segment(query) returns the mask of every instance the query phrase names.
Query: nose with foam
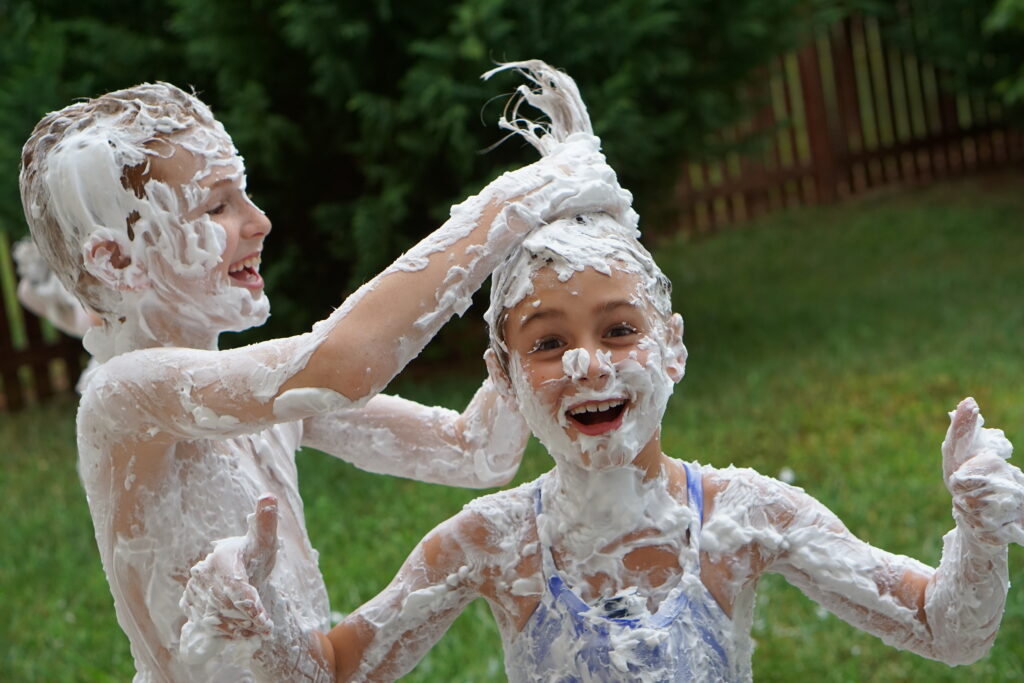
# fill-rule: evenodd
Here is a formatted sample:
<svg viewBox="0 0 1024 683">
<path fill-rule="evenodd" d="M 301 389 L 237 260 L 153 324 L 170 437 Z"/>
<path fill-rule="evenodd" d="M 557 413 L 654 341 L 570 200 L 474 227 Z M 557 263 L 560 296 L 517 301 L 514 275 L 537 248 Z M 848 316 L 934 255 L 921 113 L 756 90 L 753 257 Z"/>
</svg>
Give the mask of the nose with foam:
<svg viewBox="0 0 1024 683">
<path fill-rule="evenodd" d="M 597 350 L 593 356 L 584 348 L 575 348 L 564 353 L 562 359 L 563 373 L 571 380 L 575 382 L 609 376 L 613 370 L 610 352 L 605 350 Z"/>
</svg>

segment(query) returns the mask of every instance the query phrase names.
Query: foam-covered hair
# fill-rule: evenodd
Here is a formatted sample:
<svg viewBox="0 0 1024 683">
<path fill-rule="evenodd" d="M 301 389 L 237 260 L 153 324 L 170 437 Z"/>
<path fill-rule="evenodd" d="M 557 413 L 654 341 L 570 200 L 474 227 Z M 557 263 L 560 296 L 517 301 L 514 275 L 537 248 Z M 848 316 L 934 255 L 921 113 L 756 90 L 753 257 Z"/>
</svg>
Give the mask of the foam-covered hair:
<svg viewBox="0 0 1024 683">
<path fill-rule="evenodd" d="M 106 311 L 107 298 L 93 287 L 95 282 L 84 269 L 82 247 L 87 237 L 99 228 L 123 235 L 129 243 L 136 238 L 132 217 L 146 197 L 152 157 L 167 157 L 174 152 L 167 141 L 198 156 L 207 157 L 234 150 L 231 140 L 207 106 L 196 97 L 168 83 L 146 83 L 76 103 L 46 115 L 36 126 L 22 150 L 20 188 L 25 216 L 40 252 L 66 288 L 99 313 Z"/>
<path fill-rule="evenodd" d="M 621 189 L 619 194 L 608 197 L 608 211 L 596 210 L 582 214 L 558 217 L 533 231 L 523 242 L 495 271 L 492 277 L 490 306 L 485 316 L 489 329 L 491 344 L 503 366 L 507 367 L 507 349 L 504 342 L 504 326 L 508 310 L 532 292 L 532 279 L 538 270 L 547 267 L 555 271 L 561 281 L 566 281 L 575 273 L 589 267 L 607 274 L 614 268 L 633 273 L 640 279 L 640 292 L 656 310 L 667 317 L 671 314 L 671 283 L 639 241 L 638 216 L 633 210 L 622 211 L 623 194 L 629 200 L 629 193 Z M 507 105 L 498 125 L 527 140 L 544 156 L 551 154 L 562 143 L 577 134 L 593 135 L 590 117 L 575 82 L 566 74 L 539 60 L 506 63 L 485 74 L 485 79 L 500 71 L 516 69 L 534 86 L 520 85 Z M 547 117 L 547 121 L 531 120 L 520 112 L 524 103 L 534 107 Z"/>
</svg>

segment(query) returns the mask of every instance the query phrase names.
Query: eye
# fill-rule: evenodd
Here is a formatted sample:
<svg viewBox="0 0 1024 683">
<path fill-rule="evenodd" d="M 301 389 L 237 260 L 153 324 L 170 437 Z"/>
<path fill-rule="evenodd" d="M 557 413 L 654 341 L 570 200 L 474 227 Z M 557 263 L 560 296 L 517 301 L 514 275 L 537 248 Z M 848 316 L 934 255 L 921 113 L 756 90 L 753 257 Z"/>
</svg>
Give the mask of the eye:
<svg viewBox="0 0 1024 683">
<path fill-rule="evenodd" d="M 226 203 L 221 203 L 206 211 L 206 215 L 214 216 L 222 214 L 226 208 Z"/>
<path fill-rule="evenodd" d="M 606 337 L 624 337 L 636 334 L 640 331 L 632 325 L 625 322 L 621 322 L 613 325 L 609 328 L 605 334 Z"/>
<path fill-rule="evenodd" d="M 563 342 L 556 337 L 545 337 L 536 341 L 528 353 L 535 353 L 553 350 L 557 349 L 563 346 Z"/>
</svg>

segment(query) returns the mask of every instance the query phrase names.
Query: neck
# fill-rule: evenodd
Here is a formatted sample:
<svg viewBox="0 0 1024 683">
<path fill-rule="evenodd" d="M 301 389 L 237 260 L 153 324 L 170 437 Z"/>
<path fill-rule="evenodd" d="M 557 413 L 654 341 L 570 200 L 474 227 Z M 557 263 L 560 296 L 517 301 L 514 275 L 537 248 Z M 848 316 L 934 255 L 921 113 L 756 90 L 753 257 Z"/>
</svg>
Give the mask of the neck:
<svg viewBox="0 0 1024 683">
<path fill-rule="evenodd" d="M 140 306 L 138 310 L 132 315 L 105 321 L 103 325 L 92 328 L 87 334 L 84 341 L 87 351 L 101 362 L 126 352 L 150 348 L 167 347 L 178 347 L 208 350 L 217 350 L 219 333 L 196 325 L 182 324 L 182 319 L 172 320 L 164 311 L 162 315 L 147 315 L 141 311 L 145 306 Z"/>
<path fill-rule="evenodd" d="M 580 560 L 607 552 L 605 546 L 635 531 L 651 529 L 670 535 L 680 528 L 684 529 L 689 520 L 685 506 L 681 506 L 670 491 L 667 466 L 671 461 L 661 453 L 659 438 L 655 436 L 637 455 L 630 465 L 602 470 L 593 470 L 566 462 L 560 462 L 545 485 L 543 493 L 543 518 L 540 524 L 543 542 L 561 546 Z"/>
</svg>

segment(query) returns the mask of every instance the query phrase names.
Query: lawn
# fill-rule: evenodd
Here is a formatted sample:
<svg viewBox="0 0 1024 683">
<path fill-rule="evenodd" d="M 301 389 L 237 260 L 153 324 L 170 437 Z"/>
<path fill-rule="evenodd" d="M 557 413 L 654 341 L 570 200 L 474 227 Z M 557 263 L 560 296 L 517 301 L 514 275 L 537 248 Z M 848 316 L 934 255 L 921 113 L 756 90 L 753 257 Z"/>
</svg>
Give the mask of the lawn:
<svg viewBox="0 0 1024 683">
<path fill-rule="evenodd" d="M 801 486 L 835 511 L 855 533 L 876 545 L 936 564 L 943 533 L 951 527 L 950 502 L 942 483 L 939 447 L 952 409 L 963 396 L 975 395 L 990 426 L 1002 427 L 1013 442 L 1024 445 L 1024 177 L 1003 175 L 886 192 L 840 206 L 792 211 L 708 239 L 663 241 L 654 252 L 675 285 L 675 305 L 685 318 L 690 364 L 665 417 L 664 446 L 669 455 L 723 466 L 732 463 L 775 475 L 787 467 Z M 64 400 L 0 419 L 3 538 L 0 555 L 0 679 L 7 681 L 126 681 L 133 673 L 127 643 L 117 628 L 74 464 L 74 402 Z M 989 657 L 969 668 L 954 669 L 891 649 L 824 612 L 778 578 L 770 575 L 759 590 L 754 669 L 758 681 L 999 681 L 1024 679 L 1024 550 L 1011 548 L 1011 592 L 1001 632 Z M 383 587 L 420 536 L 472 498 L 472 492 L 372 476 L 313 451 L 298 455 L 308 523 L 336 611 L 349 611 Z M 502 681 L 501 645 L 487 606 L 477 600 L 407 681 Z M 450 372 L 399 380 L 394 389 L 409 398 L 460 407 L 482 377 L 482 364 L 468 376 Z M 551 463 L 532 443 L 516 482 L 535 477 Z"/>
</svg>

